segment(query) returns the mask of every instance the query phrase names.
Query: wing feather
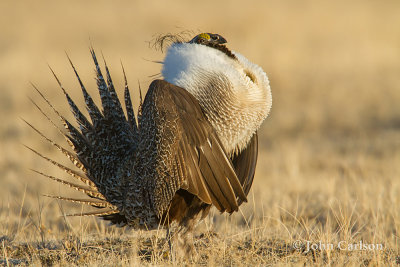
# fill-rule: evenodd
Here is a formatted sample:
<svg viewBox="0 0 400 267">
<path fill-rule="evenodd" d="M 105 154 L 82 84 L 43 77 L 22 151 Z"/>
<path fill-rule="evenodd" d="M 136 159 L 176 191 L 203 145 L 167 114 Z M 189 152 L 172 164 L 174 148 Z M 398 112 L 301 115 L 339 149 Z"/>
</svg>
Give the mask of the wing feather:
<svg viewBox="0 0 400 267">
<path fill-rule="evenodd" d="M 246 148 L 232 158 L 232 162 L 240 182 L 243 188 L 245 195 L 247 196 L 249 192 L 252 185 L 255 173 L 256 166 L 258 154 L 258 136 L 257 131 L 251 139 L 249 143 Z M 241 200 L 237 200 L 239 205 L 242 203 Z"/>
<path fill-rule="evenodd" d="M 172 164 L 177 165 L 177 161 L 185 170 L 178 175 L 184 175 L 178 179 L 183 182 L 177 186 L 186 190 L 199 198 L 205 203 L 215 205 L 221 212 L 226 211 L 230 213 L 238 209 L 238 200 L 246 201 L 246 196 L 235 172 L 231 161 L 224 150 L 218 137 L 215 131 L 207 119 L 196 99 L 186 90 L 161 80 L 155 80 L 150 86 L 148 93 L 149 99 L 153 101 L 153 109 L 163 116 L 155 125 L 161 131 L 168 134 L 167 136 L 175 135 L 174 141 L 166 140 L 158 140 L 165 143 L 159 146 L 162 148 L 169 147 L 175 151 L 169 151 L 175 158 Z M 165 188 L 155 188 L 155 192 L 162 192 L 169 189 Z M 158 187 L 167 186 L 166 183 L 158 183 Z M 167 196 L 171 199 L 164 199 L 165 202 L 171 201 L 173 196 Z M 171 166 L 172 170 L 179 166 Z M 177 143 L 175 146 L 171 145 Z"/>
</svg>

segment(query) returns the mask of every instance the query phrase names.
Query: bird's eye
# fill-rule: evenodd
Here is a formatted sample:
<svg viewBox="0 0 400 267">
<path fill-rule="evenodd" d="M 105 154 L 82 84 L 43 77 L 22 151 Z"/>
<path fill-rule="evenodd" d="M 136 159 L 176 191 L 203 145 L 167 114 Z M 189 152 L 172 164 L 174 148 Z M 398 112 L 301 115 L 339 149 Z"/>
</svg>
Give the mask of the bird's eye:
<svg viewBox="0 0 400 267">
<path fill-rule="evenodd" d="M 211 36 L 211 39 L 214 40 L 218 40 L 219 38 L 219 36 L 215 35 Z"/>
</svg>

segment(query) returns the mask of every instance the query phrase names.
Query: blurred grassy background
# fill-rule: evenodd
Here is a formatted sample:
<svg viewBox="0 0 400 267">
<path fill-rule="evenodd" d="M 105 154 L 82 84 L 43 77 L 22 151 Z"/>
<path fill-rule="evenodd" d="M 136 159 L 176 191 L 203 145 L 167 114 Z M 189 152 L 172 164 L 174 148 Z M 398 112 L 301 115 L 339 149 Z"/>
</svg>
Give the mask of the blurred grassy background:
<svg viewBox="0 0 400 267">
<path fill-rule="evenodd" d="M 270 217 L 283 219 L 280 208 L 314 218 L 332 209 L 332 199 L 337 199 L 345 208 L 352 203 L 358 203 L 360 219 L 365 213 L 373 217 L 374 212 L 384 207 L 391 220 L 382 219 L 387 227 L 382 228 L 381 241 L 390 238 L 393 246 L 399 246 L 400 138 L 400 2 L 395 0 L 380 1 L 144 1 L 14 1 L 2 0 L 0 4 L 0 100 L 0 191 L 2 207 L 0 218 L 11 220 L 9 214 L 18 214 L 26 190 L 24 209 L 28 214 L 37 212 L 36 195 L 63 190 L 60 186 L 40 178 L 26 169 L 35 168 L 60 177 L 60 172 L 22 147 L 21 143 L 28 144 L 57 159 L 63 158 L 22 122 L 18 117 L 23 117 L 57 140 L 62 140 L 57 133 L 40 115 L 26 97 L 31 96 L 44 106 L 30 85 L 30 81 L 40 88 L 67 118 L 71 118 L 67 105 L 46 64 L 50 64 L 78 104 L 83 104 L 81 94 L 63 51 L 70 55 L 89 90 L 95 96 L 95 85 L 88 47 L 91 42 L 97 50 L 103 52 L 121 95 L 122 89 L 121 59 L 137 104 L 137 80 L 145 89 L 152 80 L 151 75 L 159 73 L 162 66 L 150 61 L 163 59 L 163 53 L 148 45 L 159 34 L 186 31 L 219 33 L 228 40 L 228 46 L 263 67 L 270 79 L 273 96 L 273 110 L 260 131 L 260 155 L 252 204 L 247 206 L 255 211 L 259 208 Z M 13 224 L 9 222 L 7 231 L 12 232 Z"/>
</svg>

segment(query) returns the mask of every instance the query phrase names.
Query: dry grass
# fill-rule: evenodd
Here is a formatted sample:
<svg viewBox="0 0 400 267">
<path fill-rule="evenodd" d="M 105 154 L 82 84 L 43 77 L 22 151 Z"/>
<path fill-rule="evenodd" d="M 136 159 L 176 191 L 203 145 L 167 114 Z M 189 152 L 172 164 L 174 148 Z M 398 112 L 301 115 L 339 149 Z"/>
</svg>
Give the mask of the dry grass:
<svg viewBox="0 0 400 267">
<path fill-rule="evenodd" d="M 179 1 L 24 1 L 0 1 L 0 35 L 0 110 L 1 114 L 0 135 L 0 265 L 22 264 L 47 265 L 170 265 L 162 232 L 139 232 L 110 227 L 93 218 L 64 218 L 63 212 L 80 211 L 81 207 L 50 200 L 41 196 L 45 193 L 77 194 L 26 170 L 32 168 L 60 177 L 66 176 L 22 147 L 20 143 L 27 144 L 58 160 L 63 158 L 18 119 L 20 115 L 58 141 L 62 141 L 59 135 L 33 108 L 26 96 L 31 96 L 43 104 L 29 85 L 29 80 L 38 85 L 63 113 L 71 117 L 64 99 L 46 66 L 47 61 L 54 68 L 73 97 L 83 103 L 77 84 L 63 54 L 64 49 L 69 53 L 89 88 L 94 92 L 93 72 L 87 47 L 90 37 L 95 47 L 102 50 L 109 63 L 114 79 L 121 90 L 122 76 L 119 61 L 122 57 L 132 89 L 139 81 L 144 89 L 151 81 L 150 75 L 159 73 L 161 66 L 147 60 L 162 60 L 163 54 L 150 48 L 146 42 L 154 39 L 157 34 L 187 30 L 218 32 L 229 41 L 229 46 L 263 67 L 270 77 L 274 99 L 272 113 L 261 129 L 259 164 L 249 203 L 243 205 L 241 212 L 231 216 L 219 215 L 215 210 L 196 230 L 196 252 L 192 258 L 178 259 L 174 264 L 235 265 L 276 265 L 395 266 L 400 262 L 400 52 L 400 3 L 396 1 L 290 1 L 199 1 L 195 2 Z M 335 249 L 306 251 L 305 241 L 337 244 L 341 241 L 348 243 L 382 244 L 383 250 L 343 250 Z M 300 239 L 304 244 L 297 251 L 292 244 Z"/>
</svg>

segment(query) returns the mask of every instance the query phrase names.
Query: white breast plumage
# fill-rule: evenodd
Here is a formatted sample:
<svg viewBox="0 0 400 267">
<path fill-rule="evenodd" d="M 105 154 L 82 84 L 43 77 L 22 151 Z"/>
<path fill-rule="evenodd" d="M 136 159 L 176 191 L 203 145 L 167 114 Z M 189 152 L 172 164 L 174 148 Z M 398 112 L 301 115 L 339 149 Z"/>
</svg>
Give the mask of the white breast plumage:
<svg viewBox="0 0 400 267">
<path fill-rule="evenodd" d="M 217 133 L 228 153 L 238 152 L 245 147 L 255 132 L 260 126 L 263 120 L 267 117 L 271 107 L 272 99 L 268 78 L 264 71 L 257 65 L 251 62 L 239 53 L 232 52 L 236 58 L 231 57 L 216 48 L 199 44 L 185 43 L 175 43 L 169 47 L 163 63 L 162 74 L 165 80 L 185 89 L 196 97 Z"/>
</svg>

